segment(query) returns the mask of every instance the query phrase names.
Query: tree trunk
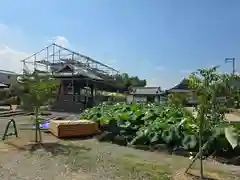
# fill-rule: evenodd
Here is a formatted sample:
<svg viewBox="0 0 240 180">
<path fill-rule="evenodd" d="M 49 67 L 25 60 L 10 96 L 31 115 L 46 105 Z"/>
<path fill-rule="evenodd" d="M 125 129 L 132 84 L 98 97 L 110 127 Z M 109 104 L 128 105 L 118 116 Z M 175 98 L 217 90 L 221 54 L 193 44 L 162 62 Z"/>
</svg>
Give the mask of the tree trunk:
<svg viewBox="0 0 240 180">
<path fill-rule="evenodd" d="M 205 110 L 205 106 L 203 105 L 201 105 L 200 108 L 199 123 L 200 121 L 199 134 L 199 149 L 200 165 L 200 179 L 202 180 L 203 178 L 203 157 L 202 159 L 203 151 L 202 145 L 203 141 L 203 138 L 202 140 L 204 129 L 204 120 Z"/>
<path fill-rule="evenodd" d="M 39 142 L 40 141 L 41 143 L 42 137 L 41 139 L 41 134 L 40 129 L 38 117 L 39 111 L 39 107 L 35 107 L 35 142 Z"/>
</svg>

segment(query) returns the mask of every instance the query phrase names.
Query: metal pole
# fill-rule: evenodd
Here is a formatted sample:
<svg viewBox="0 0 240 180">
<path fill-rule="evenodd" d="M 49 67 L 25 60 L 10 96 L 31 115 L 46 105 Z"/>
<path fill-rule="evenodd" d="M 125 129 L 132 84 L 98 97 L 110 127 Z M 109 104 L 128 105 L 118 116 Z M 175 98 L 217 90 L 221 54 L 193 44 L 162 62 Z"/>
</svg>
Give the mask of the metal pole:
<svg viewBox="0 0 240 180">
<path fill-rule="evenodd" d="M 72 62 L 73 62 L 72 66 L 73 64 L 72 68 L 73 66 L 72 73 L 72 91 L 73 93 L 72 100 L 75 101 L 75 86 L 74 88 L 75 84 L 74 81 L 75 83 L 74 78 L 75 72 L 74 74 L 75 70 L 74 58 L 74 54 L 72 54 Z"/>
<path fill-rule="evenodd" d="M 35 72 L 37 67 L 36 58 L 36 53 L 34 56 L 34 72 Z"/>
<path fill-rule="evenodd" d="M 235 72 L 235 67 L 236 69 L 235 64 L 235 58 L 225 58 L 225 63 L 227 63 L 231 62 L 232 64 L 232 73 L 234 76 Z"/>
<path fill-rule="evenodd" d="M 234 59 L 233 57 L 232 62 L 233 68 L 232 66 L 233 70 L 233 76 L 235 73 L 235 57 Z"/>
</svg>

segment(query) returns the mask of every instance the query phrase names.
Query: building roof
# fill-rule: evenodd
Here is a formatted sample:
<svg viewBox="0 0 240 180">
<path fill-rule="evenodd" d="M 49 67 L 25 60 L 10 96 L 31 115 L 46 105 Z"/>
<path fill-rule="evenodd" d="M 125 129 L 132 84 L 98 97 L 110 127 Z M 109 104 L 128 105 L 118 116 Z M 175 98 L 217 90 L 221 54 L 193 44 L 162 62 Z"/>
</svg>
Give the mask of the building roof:
<svg viewBox="0 0 240 180">
<path fill-rule="evenodd" d="M 232 86 L 234 86 L 238 88 L 240 88 L 240 81 L 235 80 L 235 81 L 232 82 Z"/>
<path fill-rule="evenodd" d="M 188 85 L 188 81 L 185 77 L 181 82 L 172 88 L 166 91 L 169 92 L 188 92 L 192 91 L 191 87 L 190 89 Z M 238 88 L 240 88 L 240 81 L 234 80 L 236 81 L 232 81 L 231 83 L 233 87 L 234 86 Z"/>
<path fill-rule="evenodd" d="M 92 79 L 99 80 L 104 80 L 90 71 L 84 68 L 77 66 L 66 64 L 68 65 L 66 65 L 54 73 L 54 75 L 58 76 L 62 76 L 62 77 L 66 76 L 77 75 L 81 75 Z"/>
<path fill-rule="evenodd" d="M 14 75 L 18 74 L 12 71 L 4 70 L 0 70 L 0 73 L 12 75 L 10 74 Z"/>
<path fill-rule="evenodd" d="M 6 84 L 0 83 L 0 88 L 3 88 L 8 87 Z"/>
<path fill-rule="evenodd" d="M 172 88 L 166 91 L 169 92 L 188 92 L 192 91 L 191 87 L 190 89 L 188 85 L 188 81 L 185 77 L 180 83 L 176 85 Z"/>
<path fill-rule="evenodd" d="M 164 93 L 162 92 L 160 87 L 132 87 L 130 91 L 129 90 L 129 94 L 136 95 L 158 95 Z"/>
</svg>

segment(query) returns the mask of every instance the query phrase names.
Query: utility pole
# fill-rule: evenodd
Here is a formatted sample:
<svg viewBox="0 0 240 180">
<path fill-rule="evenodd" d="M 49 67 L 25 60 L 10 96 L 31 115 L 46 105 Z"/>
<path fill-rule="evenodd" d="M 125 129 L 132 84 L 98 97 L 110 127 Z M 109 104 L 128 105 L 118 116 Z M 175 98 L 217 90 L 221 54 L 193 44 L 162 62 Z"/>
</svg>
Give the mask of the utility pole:
<svg viewBox="0 0 240 180">
<path fill-rule="evenodd" d="M 235 72 L 235 58 L 225 58 L 225 63 L 232 63 L 232 73 L 234 76 Z"/>
</svg>

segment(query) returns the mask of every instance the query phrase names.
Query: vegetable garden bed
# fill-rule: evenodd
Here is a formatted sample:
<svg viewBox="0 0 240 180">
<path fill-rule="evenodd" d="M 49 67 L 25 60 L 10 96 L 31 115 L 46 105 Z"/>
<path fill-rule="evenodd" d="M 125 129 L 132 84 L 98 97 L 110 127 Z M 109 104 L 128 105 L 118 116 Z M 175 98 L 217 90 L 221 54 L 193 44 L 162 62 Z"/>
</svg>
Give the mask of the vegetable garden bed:
<svg viewBox="0 0 240 180">
<path fill-rule="evenodd" d="M 100 141 L 110 141 L 122 145 L 127 145 L 141 149 L 152 150 L 156 150 L 168 152 L 180 155 L 191 156 L 198 151 L 198 146 L 199 124 L 196 118 L 192 114 L 192 113 L 183 108 L 156 104 L 134 104 L 118 103 L 114 104 L 106 103 L 90 109 L 87 109 L 82 115 L 81 119 L 90 119 L 100 123 L 100 128 L 103 133 L 98 138 Z M 224 159 L 229 159 L 229 161 L 225 160 L 226 163 L 240 164 L 240 157 L 234 161 L 233 159 L 239 155 L 240 150 L 237 148 L 233 149 L 225 136 L 224 132 L 215 129 L 214 131 L 205 131 L 202 139 L 206 142 L 211 137 L 216 137 L 207 147 L 204 151 L 204 155 L 207 156 L 211 155 L 224 157 Z"/>
</svg>

